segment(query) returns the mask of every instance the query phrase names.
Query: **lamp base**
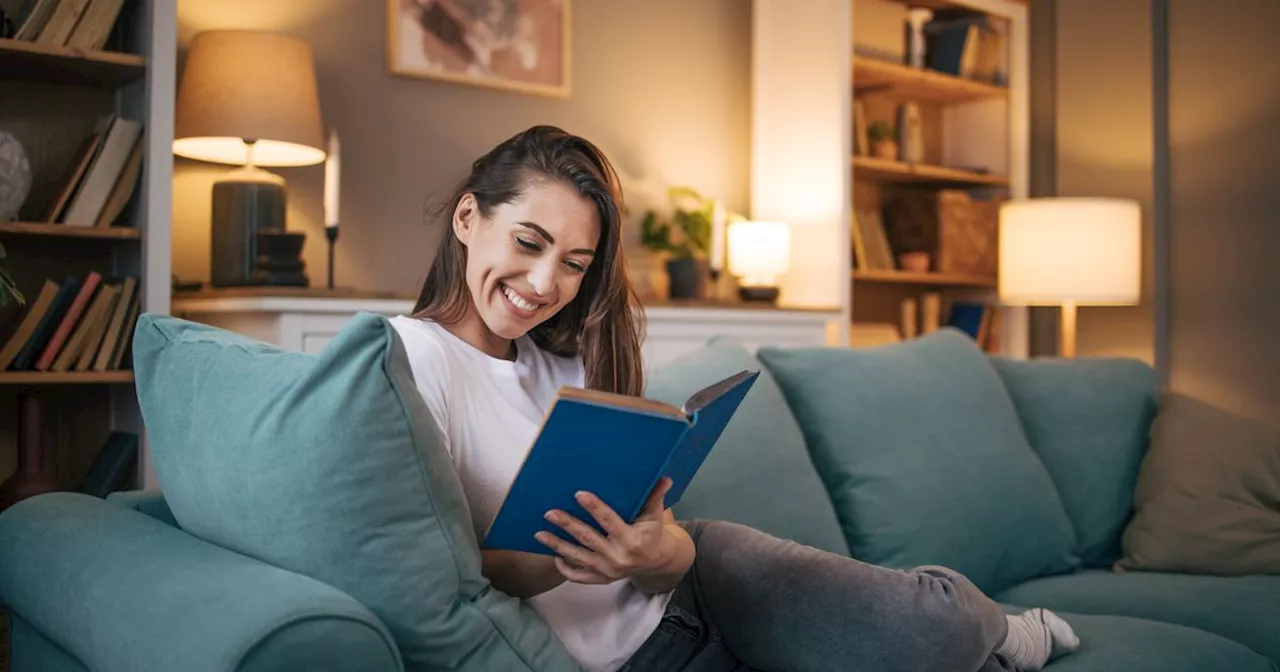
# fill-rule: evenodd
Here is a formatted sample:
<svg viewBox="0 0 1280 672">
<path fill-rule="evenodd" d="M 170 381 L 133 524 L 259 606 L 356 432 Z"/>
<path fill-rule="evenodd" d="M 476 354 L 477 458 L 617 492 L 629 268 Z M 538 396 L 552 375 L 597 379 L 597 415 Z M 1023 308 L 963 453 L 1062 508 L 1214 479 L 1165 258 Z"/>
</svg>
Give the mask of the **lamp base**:
<svg viewBox="0 0 1280 672">
<path fill-rule="evenodd" d="M 744 286 L 739 288 L 739 297 L 743 302 L 756 303 L 767 303 L 772 304 L 776 303 L 780 293 L 779 288 L 770 286 Z"/>
<path fill-rule="evenodd" d="M 305 233 L 280 230 L 258 231 L 256 237 L 257 255 L 255 259 L 254 269 L 250 278 L 251 284 L 259 286 L 309 286 L 309 279 L 305 272 L 305 262 L 300 258 L 305 241 Z"/>
<path fill-rule="evenodd" d="M 284 229 L 286 216 L 286 193 L 284 180 L 279 176 L 251 166 L 247 166 L 230 172 L 214 184 L 212 198 L 210 265 L 210 284 L 219 287 L 264 284 L 255 277 L 255 262 L 258 253 L 258 232 Z"/>
</svg>

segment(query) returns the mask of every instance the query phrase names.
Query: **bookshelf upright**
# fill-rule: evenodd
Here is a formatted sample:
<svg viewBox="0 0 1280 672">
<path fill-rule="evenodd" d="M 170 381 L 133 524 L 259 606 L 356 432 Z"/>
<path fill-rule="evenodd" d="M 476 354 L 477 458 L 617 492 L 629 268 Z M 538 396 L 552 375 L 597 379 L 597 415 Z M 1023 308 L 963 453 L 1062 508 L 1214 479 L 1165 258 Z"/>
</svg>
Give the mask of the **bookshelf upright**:
<svg viewBox="0 0 1280 672">
<path fill-rule="evenodd" d="M 0 369 L 0 482 L 17 470 L 20 416 L 26 399 L 39 401 L 39 436 L 46 466 L 63 489 L 76 490 L 112 431 L 131 432 L 141 441 L 136 486 L 151 485 L 129 354 L 132 315 L 142 312 L 168 314 L 170 298 L 170 225 L 172 214 L 172 152 L 176 43 L 176 0 L 81 0 L 15 0 L 24 13 L 45 4 L 47 26 L 62 12 L 62 35 L 41 35 L 38 27 L 0 40 L 0 129 L 16 136 L 31 163 L 32 186 L 14 221 L 0 222 L 0 240 L 8 254 L 3 262 L 28 300 L 25 307 L 0 312 L 0 349 L 11 342 L 49 282 L 62 286 L 69 277 L 85 290 L 79 319 L 68 322 L 61 345 L 48 335 L 23 362 L 11 359 Z M 110 13 L 119 5 L 114 21 L 100 26 L 106 38 L 71 34 L 86 26 L 94 11 Z M 94 167 L 114 164 L 116 169 L 94 177 Z M 79 352 L 68 353 L 79 331 Z M 99 304 L 96 320 L 89 321 L 95 303 Z M 14 17 L 20 31 L 26 16 Z M 108 346 L 115 325 L 116 343 Z M 136 129 L 136 140 L 123 131 Z"/>
</svg>

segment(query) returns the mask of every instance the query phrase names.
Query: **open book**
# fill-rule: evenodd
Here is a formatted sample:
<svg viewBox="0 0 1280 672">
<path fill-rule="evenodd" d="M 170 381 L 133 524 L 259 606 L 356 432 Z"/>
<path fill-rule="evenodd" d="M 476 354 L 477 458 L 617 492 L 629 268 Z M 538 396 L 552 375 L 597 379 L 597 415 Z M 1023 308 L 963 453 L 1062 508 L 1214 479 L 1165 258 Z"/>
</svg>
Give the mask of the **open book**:
<svg viewBox="0 0 1280 672">
<path fill-rule="evenodd" d="M 693 394 L 680 408 L 656 400 L 566 387 L 560 389 L 524 462 L 483 540 L 482 548 L 513 550 L 550 555 L 554 552 L 533 537 L 542 529 L 574 541 L 563 529 L 543 519 L 550 509 L 562 510 L 603 532 L 592 516 L 578 504 L 574 496 L 577 491 L 590 491 L 607 504 L 627 522 L 632 523 L 663 476 L 672 478 L 672 486 L 663 500 L 667 509 L 677 503 L 758 376 L 759 371 L 742 371 Z"/>
</svg>

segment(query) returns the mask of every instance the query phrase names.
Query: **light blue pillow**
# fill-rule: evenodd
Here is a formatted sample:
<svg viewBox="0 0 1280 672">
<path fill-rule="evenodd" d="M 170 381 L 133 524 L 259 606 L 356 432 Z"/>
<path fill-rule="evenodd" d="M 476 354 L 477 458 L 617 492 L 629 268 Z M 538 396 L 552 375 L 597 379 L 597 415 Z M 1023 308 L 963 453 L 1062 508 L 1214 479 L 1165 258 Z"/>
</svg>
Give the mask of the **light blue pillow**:
<svg viewBox="0 0 1280 672">
<path fill-rule="evenodd" d="M 807 452 L 803 436 L 772 375 L 746 348 L 729 338 L 716 337 L 701 348 L 659 367 L 648 379 L 646 396 L 680 406 L 695 392 L 744 369 L 762 371 L 673 512 L 681 519 L 703 518 L 737 522 L 776 536 L 847 556 L 849 551 L 831 502 Z"/>
<path fill-rule="evenodd" d="M 1047 359 L 1027 361 L 997 357 L 992 360 L 1014 402 L 1031 445 L 1048 469 L 1075 529 L 1078 542 L 1077 551 L 1086 566 L 1109 567 L 1120 557 L 1121 536 L 1133 510 L 1133 498 L 1140 465 L 1148 445 L 1148 434 L 1157 409 L 1158 381 L 1154 369 L 1139 360 L 1116 358 Z"/>
<path fill-rule="evenodd" d="M 1034 577 L 1070 571 L 1078 567 L 1073 530 L 1047 471 L 1027 443 L 1011 400 L 985 354 L 964 333 L 948 328 L 903 343 L 874 348 L 763 348 L 756 354 L 775 375 L 803 431 L 814 461 L 831 494 L 853 557 L 872 563 L 901 568 L 932 564 L 945 565 L 963 573 L 985 592 L 994 592 Z"/>
<path fill-rule="evenodd" d="M 406 670 L 578 670 L 576 664 L 548 626 L 527 605 L 492 588 L 481 574 L 481 556 L 470 525 L 461 487 L 429 413 L 413 383 L 405 352 L 389 323 L 380 316 L 362 312 L 318 356 L 286 351 L 233 333 L 174 318 L 146 314 L 140 318 L 133 345 L 136 383 L 158 481 L 175 519 L 189 534 L 329 584 L 355 597 L 387 625 L 403 655 Z"/>
</svg>

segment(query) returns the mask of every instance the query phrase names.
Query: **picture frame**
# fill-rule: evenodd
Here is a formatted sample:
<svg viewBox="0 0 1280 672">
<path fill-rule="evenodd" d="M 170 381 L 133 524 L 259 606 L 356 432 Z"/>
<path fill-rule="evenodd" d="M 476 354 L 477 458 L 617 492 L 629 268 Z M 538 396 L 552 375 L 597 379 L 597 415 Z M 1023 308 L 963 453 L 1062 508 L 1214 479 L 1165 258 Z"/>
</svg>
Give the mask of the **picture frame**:
<svg viewBox="0 0 1280 672">
<path fill-rule="evenodd" d="M 387 68 L 392 75 L 422 78 L 535 95 L 564 98 L 571 94 L 571 0 L 387 0 Z"/>
</svg>

